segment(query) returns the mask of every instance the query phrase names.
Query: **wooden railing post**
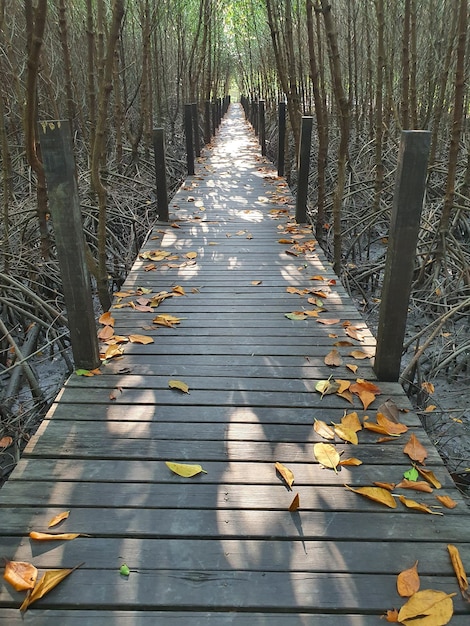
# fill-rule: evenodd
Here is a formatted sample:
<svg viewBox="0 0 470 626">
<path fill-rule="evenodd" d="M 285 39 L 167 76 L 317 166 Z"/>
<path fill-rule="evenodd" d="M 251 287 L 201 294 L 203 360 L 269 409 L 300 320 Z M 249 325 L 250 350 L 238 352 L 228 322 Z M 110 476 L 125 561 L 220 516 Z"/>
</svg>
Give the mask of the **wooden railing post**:
<svg viewBox="0 0 470 626">
<path fill-rule="evenodd" d="M 193 132 L 195 157 L 201 157 L 201 151 L 199 129 L 199 122 L 198 107 L 196 102 L 191 104 L 192 120 Z"/>
<path fill-rule="evenodd" d="M 204 118 L 204 141 L 206 145 L 210 143 L 211 139 L 211 101 L 205 101 Z"/>
<path fill-rule="evenodd" d="M 299 150 L 298 171 L 298 179 L 296 199 L 296 220 L 298 224 L 307 222 L 307 207 L 308 185 L 308 181 L 310 169 L 310 161 L 311 141 L 313 122 L 313 117 L 309 116 L 303 116 L 301 122 L 301 138 Z"/>
<path fill-rule="evenodd" d="M 285 172 L 285 147 L 286 125 L 286 102 L 283 101 L 279 102 L 278 115 L 278 176 L 284 176 Z"/>
<path fill-rule="evenodd" d="M 265 100 L 260 100 L 258 105 L 259 125 L 259 140 L 261 149 L 261 153 L 264 157 L 266 154 L 266 139 L 265 116 Z"/>
<path fill-rule="evenodd" d="M 90 280 L 85 257 L 85 244 L 72 143 L 69 121 L 47 121 L 39 124 L 38 129 L 46 179 L 49 204 L 55 235 L 56 250 L 61 273 L 63 291 L 68 320 L 74 362 L 76 369 L 96 369 L 100 364 L 99 351 Z"/>
<path fill-rule="evenodd" d="M 155 128 L 153 131 L 153 140 L 156 180 L 157 208 L 158 216 L 161 221 L 169 221 L 168 201 L 166 174 L 166 157 L 164 133 L 164 128 Z"/>
<path fill-rule="evenodd" d="M 426 181 L 430 142 L 430 131 L 402 131 L 392 209 L 388 247 L 378 324 L 377 345 L 374 369 L 378 379 L 382 381 L 397 381 L 399 377 L 402 352 L 415 258 L 417 240 Z"/>
<path fill-rule="evenodd" d="M 194 154 L 193 141 L 192 118 L 192 109 L 191 104 L 184 104 L 184 119 L 185 137 L 186 145 L 187 163 L 188 175 L 194 175 L 195 171 Z"/>
</svg>

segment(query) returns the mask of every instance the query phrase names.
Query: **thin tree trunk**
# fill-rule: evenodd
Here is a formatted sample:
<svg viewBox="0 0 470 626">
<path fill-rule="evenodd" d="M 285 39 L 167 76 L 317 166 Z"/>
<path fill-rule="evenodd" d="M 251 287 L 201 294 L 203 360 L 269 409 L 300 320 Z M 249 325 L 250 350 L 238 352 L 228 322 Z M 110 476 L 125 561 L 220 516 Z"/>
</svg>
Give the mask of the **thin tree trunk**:
<svg viewBox="0 0 470 626">
<path fill-rule="evenodd" d="M 377 22 L 377 56 L 375 108 L 376 119 L 375 130 L 375 162 L 376 170 L 374 196 L 374 212 L 378 211 L 380 207 L 380 202 L 384 179 L 384 166 L 382 156 L 383 126 L 383 76 L 385 61 L 384 36 L 384 28 L 385 24 L 384 15 L 384 4 L 383 0 L 376 0 L 375 3 Z"/>
<path fill-rule="evenodd" d="M 401 109 L 401 120 L 402 128 L 406 130 L 409 128 L 409 99 L 410 77 L 410 55 L 409 51 L 410 29 L 410 0 L 405 0 L 404 22 L 402 46 L 402 86 Z"/>
</svg>

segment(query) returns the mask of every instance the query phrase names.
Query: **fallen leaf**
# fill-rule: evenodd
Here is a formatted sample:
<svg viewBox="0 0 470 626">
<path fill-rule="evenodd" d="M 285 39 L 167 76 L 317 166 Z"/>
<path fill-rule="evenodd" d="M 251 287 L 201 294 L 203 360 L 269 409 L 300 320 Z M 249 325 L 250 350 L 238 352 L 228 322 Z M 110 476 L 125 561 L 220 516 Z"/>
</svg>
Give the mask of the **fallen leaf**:
<svg viewBox="0 0 470 626">
<path fill-rule="evenodd" d="M 164 326 L 172 328 L 176 325 L 180 323 L 181 319 L 175 316 L 168 314 L 157 315 L 153 320 L 153 323 Z"/>
<path fill-rule="evenodd" d="M 291 313 L 286 313 L 285 316 L 289 319 L 296 321 L 301 321 L 307 319 L 307 315 L 303 312 L 293 312 Z"/>
<path fill-rule="evenodd" d="M 186 464 L 171 462 L 166 461 L 165 463 L 170 470 L 176 474 L 180 476 L 189 478 L 194 476 L 200 473 L 207 473 L 200 465 L 196 464 Z"/>
<path fill-rule="evenodd" d="M 354 445 L 358 445 L 358 437 L 356 431 L 340 424 L 334 426 L 334 430 L 336 434 L 339 438 L 343 440 L 351 443 Z"/>
<path fill-rule="evenodd" d="M 404 424 L 389 420 L 386 416 L 378 411 L 376 418 L 378 424 L 382 426 L 387 434 L 393 435 L 397 435 L 402 434 L 408 431 L 408 427 Z"/>
<path fill-rule="evenodd" d="M 295 512 L 299 509 L 300 505 L 300 500 L 299 495 L 300 494 L 296 493 L 288 509 L 290 513 L 291 512 Z"/>
<path fill-rule="evenodd" d="M 347 485 L 344 485 L 347 489 L 365 497 L 373 501 L 377 502 L 386 506 L 390 508 L 396 508 L 397 504 L 394 498 L 388 490 L 381 487 L 374 486 L 359 487 L 355 489 Z"/>
<path fill-rule="evenodd" d="M 354 345 L 351 341 L 345 340 L 339 340 L 333 343 L 335 344 L 332 345 L 339 347 L 349 347 Z M 328 335 L 332 337 L 337 337 L 337 335 Z M 357 368 L 359 366 L 353 366 Z"/>
<path fill-rule="evenodd" d="M 176 295 L 182 296 L 186 295 L 186 293 L 184 289 L 181 285 L 177 285 L 173 287 L 172 290 Z"/>
<path fill-rule="evenodd" d="M 354 457 L 351 457 L 346 459 L 342 460 L 337 464 L 340 466 L 358 466 L 362 465 L 363 462 L 361 460 Z"/>
<path fill-rule="evenodd" d="M 414 467 L 420 475 L 437 489 L 440 489 L 442 486 L 440 482 L 431 470 L 416 466 L 414 466 Z"/>
<path fill-rule="evenodd" d="M 385 617 L 385 621 L 395 623 L 399 622 L 398 621 L 398 611 L 397 609 L 393 609 L 391 610 L 387 610 L 387 611 L 384 617 Z"/>
<path fill-rule="evenodd" d="M 356 374 L 357 370 L 358 370 L 358 366 L 353 364 L 346 364 L 346 367 L 355 374 Z"/>
<path fill-rule="evenodd" d="M 198 253 L 194 251 L 187 252 L 184 256 L 189 259 L 193 259 L 197 258 L 198 254 Z"/>
<path fill-rule="evenodd" d="M 403 475 L 407 480 L 412 481 L 417 481 L 419 476 L 419 474 L 416 468 L 417 467 L 413 467 L 406 471 L 405 471 Z"/>
<path fill-rule="evenodd" d="M 334 430 L 323 421 L 315 418 L 314 423 L 314 431 L 322 437 L 329 440 L 334 440 L 335 436 Z"/>
<path fill-rule="evenodd" d="M 436 515 L 444 515 L 439 512 L 433 511 L 426 505 L 400 495 L 399 500 L 408 508 L 421 512 Z"/>
<path fill-rule="evenodd" d="M 130 575 L 130 570 L 127 564 L 122 564 L 120 568 L 120 574 L 127 577 L 128 576 Z"/>
<path fill-rule="evenodd" d="M 128 336 L 130 343 L 147 344 L 154 343 L 154 339 L 151 337 L 138 334 L 132 334 Z"/>
<path fill-rule="evenodd" d="M 75 539 L 80 536 L 80 533 L 65 533 L 53 534 L 31 531 L 28 536 L 33 540 L 38 541 L 46 541 L 67 540 L 71 540 Z"/>
<path fill-rule="evenodd" d="M 9 584 L 13 586 L 16 591 L 21 591 L 33 589 L 37 579 L 38 571 L 36 567 L 30 563 L 17 561 L 7 561 L 5 564 L 5 568 L 3 577 Z"/>
<path fill-rule="evenodd" d="M 111 338 L 114 334 L 114 329 L 112 326 L 106 325 L 102 327 L 98 333 L 98 338 L 103 341 L 104 341 Z"/>
<path fill-rule="evenodd" d="M 436 499 L 447 508 L 452 509 L 456 507 L 458 503 L 449 496 L 443 495 L 444 496 L 439 495 L 435 495 Z"/>
<path fill-rule="evenodd" d="M 123 351 L 116 345 L 110 345 L 107 349 L 104 355 L 104 359 L 107 360 L 117 356 L 123 355 Z"/>
<path fill-rule="evenodd" d="M 425 391 L 430 395 L 431 395 L 435 392 L 435 388 L 433 384 L 425 381 L 421 383 L 421 388 Z"/>
<path fill-rule="evenodd" d="M 109 395 L 109 399 L 112 401 L 116 400 L 117 398 L 123 391 L 122 387 L 117 387 L 111 391 Z"/>
<path fill-rule="evenodd" d="M 187 394 L 189 394 L 189 386 L 185 383 L 183 381 L 177 380 L 170 380 L 168 384 L 169 387 L 173 389 L 178 389 L 183 392 Z"/>
<path fill-rule="evenodd" d="M 317 382 L 315 387 L 316 391 L 322 394 L 322 396 L 336 393 L 340 389 L 340 384 L 334 381 L 329 380 L 322 380 Z"/>
<path fill-rule="evenodd" d="M 358 416 L 357 412 L 350 412 L 352 413 L 345 414 L 341 420 L 341 424 L 346 427 L 355 431 L 358 432 L 362 429 L 362 425 Z"/>
<path fill-rule="evenodd" d="M 300 290 L 297 288 L 292 286 L 288 286 L 286 289 L 286 292 L 291 294 L 304 295 L 305 293 L 304 291 Z"/>
<path fill-rule="evenodd" d="M 350 351 L 349 355 L 356 359 L 360 360 L 368 358 L 371 358 L 371 355 L 361 350 L 355 350 L 351 352 Z"/>
<path fill-rule="evenodd" d="M 324 363 L 329 366 L 341 366 L 343 362 L 340 353 L 335 349 L 331 351 L 326 355 L 324 359 Z"/>
<path fill-rule="evenodd" d="M 13 441 L 12 437 L 8 436 L 5 436 L 0 439 L 0 449 L 3 449 L 9 447 L 11 444 L 12 446 Z"/>
<path fill-rule="evenodd" d="M 46 572 L 40 580 L 35 586 L 30 595 L 26 597 L 26 598 L 20 607 L 20 611 L 24 612 L 32 603 L 41 598 L 48 593 L 74 571 L 83 565 L 85 563 L 81 563 L 73 568 L 69 569 L 51 570 Z"/>
<path fill-rule="evenodd" d="M 253 280 L 255 281 L 251 281 L 251 284 L 255 286 L 261 285 L 262 283 L 262 281 L 260 280 Z"/>
<path fill-rule="evenodd" d="M 359 329 L 355 327 L 350 325 L 345 328 L 345 333 L 352 338 L 358 341 L 363 341 L 364 338 L 364 334 Z"/>
<path fill-rule="evenodd" d="M 386 435 L 388 435 L 387 431 L 381 426 L 378 424 L 374 422 L 364 422 L 363 427 L 367 430 L 381 434 Z M 392 439 L 399 436 L 398 435 L 394 435 Z M 384 439 L 387 440 L 391 440 L 389 439 Z"/>
<path fill-rule="evenodd" d="M 347 380 L 339 379 L 335 379 L 335 381 L 339 386 L 337 393 L 340 394 L 344 393 L 347 389 L 348 390 L 351 384 L 351 381 Z"/>
<path fill-rule="evenodd" d="M 327 468 L 332 468 L 337 474 L 337 467 L 340 461 L 340 456 L 339 454 L 333 445 L 324 443 L 315 443 L 314 446 L 314 455 L 317 461 L 322 465 Z"/>
<path fill-rule="evenodd" d="M 374 485 L 380 487 L 389 491 L 393 491 L 395 487 L 395 483 L 384 482 L 380 481 L 374 481 Z"/>
<path fill-rule="evenodd" d="M 382 413 L 385 417 L 391 421 L 398 423 L 399 421 L 399 410 L 395 402 L 390 399 L 388 399 L 378 407 L 377 412 Z"/>
<path fill-rule="evenodd" d="M 437 407 L 436 405 L 428 405 L 424 410 L 425 413 L 429 413 L 434 411 Z"/>
<path fill-rule="evenodd" d="M 411 459 L 423 464 L 428 455 L 427 451 L 414 434 L 412 433 L 408 442 L 404 447 L 403 452 L 408 455 Z"/>
<path fill-rule="evenodd" d="M 70 514 L 70 511 L 64 511 L 51 519 L 48 524 L 48 528 L 54 527 L 64 520 L 68 518 Z"/>
<path fill-rule="evenodd" d="M 98 320 L 100 324 L 111 326 L 114 326 L 115 322 L 115 319 L 114 319 L 109 311 L 107 311 L 100 316 L 99 320 Z"/>
<path fill-rule="evenodd" d="M 397 590 L 400 596 L 405 597 L 410 597 L 419 590 L 420 586 L 420 581 L 417 568 L 418 564 L 417 560 L 414 565 L 410 568 L 403 571 L 398 574 L 397 579 Z"/>
<path fill-rule="evenodd" d="M 453 606 L 452 597 L 457 594 L 447 594 L 443 591 L 431 590 L 422 590 L 414 594 L 403 606 L 400 610 L 398 616 L 398 621 L 406 626 L 411 626 L 414 624 L 421 626 L 443 626 L 451 620 L 453 613 Z"/>
<path fill-rule="evenodd" d="M 324 325 L 332 325 L 336 324 L 340 322 L 340 319 L 338 318 L 319 318 L 318 317 L 317 322 L 320 323 Z"/>
<path fill-rule="evenodd" d="M 458 548 L 452 544 L 448 544 L 447 546 L 452 565 L 458 582 L 459 587 L 462 593 L 464 593 L 466 598 L 467 594 L 466 593 L 469 587 L 467 576 L 462 562 Z"/>
<path fill-rule="evenodd" d="M 401 488 L 415 490 L 415 491 L 431 493 L 433 489 L 430 484 L 424 481 L 410 481 L 405 478 L 401 482 L 396 484 L 396 488 Z"/>
<path fill-rule="evenodd" d="M 275 464 L 275 468 L 277 471 L 282 477 L 288 486 L 290 488 L 291 488 L 293 483 L 294 483 L 294 475 L 292 471 L 281 463 L 280 462 L 276 462 Z"/>
</svg>

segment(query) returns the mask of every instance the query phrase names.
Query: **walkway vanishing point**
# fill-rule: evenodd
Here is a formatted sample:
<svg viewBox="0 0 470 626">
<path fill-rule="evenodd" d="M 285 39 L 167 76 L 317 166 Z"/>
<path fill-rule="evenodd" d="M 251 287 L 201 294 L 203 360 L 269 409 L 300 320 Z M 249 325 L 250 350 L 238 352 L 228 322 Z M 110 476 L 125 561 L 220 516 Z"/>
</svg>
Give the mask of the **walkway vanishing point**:
<svg viewBox="0 0 470 626">
<path fill-rule="evenodd" d="M 375 380 L 368 355 L 374 355 L 374 340 L 307 228 L 296 226 L 290 216 L 292 201 L 285 183 L 259 155 L 255 139 L 238 105 L 232 105 L 212 148 L 207 149 L 194 177 L 188 178 L 171 203 L 171 223 L 158 225 L 146 242 L 114 305 L 115 335 L 147 335 L 154 343 L 124 343 L 122 358 L 113 358 L 98 377 L 71 376 L 0 494 L 1 520 L 0 553 L 13 560 L 33 562 L 41 571 L 84 564 L 22 616 L 18 609 L 24 596 L 5 583 L 0 586 L 0 623 L 11 626 L 162 626 L 369 626 L 383 624 L 379 616 L 406 603 L 396 591 L 396 575 L 417 562 L 422 588 L 455 593 L 453 625 L 469 625 L 470 605 L 462 599 L 447 551 L 447 543 L 457 545 L 464 563 L 470 570 L 470 513 L 399 385 L 375 382 L 381 392 L 365 412 L 358 395 L 352 394 L 353 405 L 341 396 L 314 391 L 319 379 Z M 401 409 L 399 421 L 409 426 L 408 433 L 379 444 L 380 434 L 361 429 L 357 445 L 334 441 L 343 458 L 357 457 L 363 464 L 326 470 L 315 460 L 313 443 L 326 441 L 313 429 L 314 419 L 338 424 L 346 411 L 375 423 L 377 408 L 389 398 Z M 413 432 L 428 451 L 426 465 L 443 485 L 429 494 L 397 488 L 393 492 L 432 506 L 439 504 L 434 495 L 449 495 L 458 503 L 454 509 L 436 508 L 437 516 L 410 509 L 398 501 L 394 510 L 344 488 L 373 485 L 374 481 L 398 483 L 412 462 L 402 450 Z M 73 541 L 36 542 L 29 538 L 29 531 L 46 531 L 50 518 L 67 509 L 71 513 L 57 531 L 84 533 Z M 206 472 L 187 479 L 171 472 L 164 461 L 201 464 Z M 288 467 L 296 477 L 291 491 L 275 468 L 276 461 Z M 154 309 L 146 302 L 164 289 L 174 294 Z M 329 367 L 323 360 L 334 348 L 341 357 L 341 365 Z M 172 328 L 154 322 L 156 315 L 178 317 Z M 188 384 L 189 393 L 168 386 L 173 379 Z M 297 511 L 288 510 L 297 492 L 301 503 Z M 123 563 L 129 565 L 129 577 L 119 574 Z M 306 311 L 295 319 L 285 316 L 296 311 Z"/>
</svg>

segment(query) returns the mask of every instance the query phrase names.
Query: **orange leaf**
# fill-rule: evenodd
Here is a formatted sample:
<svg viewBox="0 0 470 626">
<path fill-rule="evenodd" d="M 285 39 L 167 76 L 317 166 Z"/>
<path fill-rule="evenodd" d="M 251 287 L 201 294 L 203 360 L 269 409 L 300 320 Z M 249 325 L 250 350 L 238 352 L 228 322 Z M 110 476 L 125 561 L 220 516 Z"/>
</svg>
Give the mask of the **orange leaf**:
<svg viewBox="0 0 470 626">
<path fill-rule="evenodd" d="M 349 389 L 351 384 L 351 381 L 340 379 L 335 379 L 335 381 L 339 386 L 337 393 L 340 394 Z"/>
<path fill-rule="evenodd" d="M 71 569 L 51 570 L 47 571 L 35 586 L 30 595 L 26 597 L 26 598 L 20 607 L 20 611 L 25 611 L 32 603 L 41 598 L 54 588 L 69 575 L 83 564 L 82 563 Z"/>
<path fill-rule="evenodd" d="M 402 434 L 408 431 L 408 427 L 406 425 L 389 420 L 384 414 L 378 412 L 376 419 L 378 424 L 382 426 L 387 434 L 393 435 L 397 435 Z"/>
<path fill-rule="evenodd" d="M 68 518 L 70 514 L 70 511 L 66 511 L 57 515 L 50 520 L 48 524 L 48 528 L 54 527 L 64 520 Z"/>
<path fill-rule="evenodd" d="M 388 434 L 386 430 L 383 427 L 376 423 L 372 422 L 364 422 L 363 427 L 367 430 L 381 434 L 386 435 Z"/>
<path fill-rule="evenodd" d="M 37 568 L 30 563 L 17 561 L 7 561 L 5 565 L 4 575 L 3 577 L 9 584 L 13 586 L 16 591 L 22 591 L 34 588 L 38 573 Z"/>
<path fill-rule="evenodd" d="M 300 500 L 299 495 L 297 492 L 288 508 L 289 512 L 294 512 L 298 510 L 300 506 Z"/>
<path fill-rule="evenodd" d="M 107 325 L 103 327 L 102 327 L 98 333 L 98 338 L 103 341 L 110 339 L 114 334 L 114 328 L 111 326 Z"/>
<path fill-rule="evenodd" d="M 469 587 L 467 576 L 457 547 L 451 544 L 447 545 L 452 565 L 461 591 L 466 592 Z"/>
<path fill-rule="evenodd" d="M 342 460 L 337 464 L 340 466 L 358 466 L 362 465 L 363 462 L 361 460 L 354 457 L 353 457 Z"/>
<path fill-rule="evenodd" d="M 28 534 L 30 538 L 37 541 L 44 541 L 67 540 L 72 540 L 80 536 L 80 533 L 70 533 L 52 534 L 32 531 Z"/>
<path fill-rule="evenodd" d="M 357 340 L 358 341 L 362 341 L 364 337 L 363 333 L 360 330 L 353 326 L 347 326 L 345 329 L 346 334 L 352 338 Z"/>
<path fill-rule="evenodd" d="M 391 610 L 387 610 L 387 612 L 385 616 L 385 621 L 389 622 L 398 623 L 398 611 L 397 609 L 393 609 Z"/>
<path fill-rule="evenodd" d="M 13 441 L 12 437 L 8 436 L 5 436 L 0 439 L 0 449 L 6 448 L 10 446 L 13 442 Z"/>
<path fill-rule="evenodd" d="M 386 506 L 390 508 L 396 508 L 397 504 L 395 500 L 389 491 L 380 487 L 360 487 L 356 489 L 351 488 L 347 485 L 345 485 L 346 488 L 373 501 L 377 502 Z"/>
<path fill-rule="evenodd" d="M 340 353 L 335 349 L 334 349 L 328 353 L 325 357 L 324 359 L 324 363 L 329 366 L 341 366 L 343 361 L 342 360 Z"/>
<path fill-rule="evenodd" d="M 373 401 L 374 402 L 376 395 L 371 392 L 364 389 L 361 389 L 355 392 L 351 386 L 350 391 L 357 394 L 360 399 L 363 405 L 364 410 L 368 410 L 367 409 Z"/>
<path fill-rule="evenodd" d="M 181 296 L 186 295 L 185 291 L 183 287 L 179 285 L 177 285 L 173 287 L 172 290 L 176 295 L 180 295 Z"/>
<path fill-rule="evenodd" d="M 110 359 L 116 356 L 119 356 L 123 354 L 123 352 L 118 346 L 114 345 L 110 345 L 106 351 L 104 357 L 106 359 Z"/>
<path fill-rule="evenodd" d="M 395 487 L 395 484 L 393 483 L 384 482 L 378 481 L 374 481 L 374 485 L 385 489 L 389 491 L 393 491 Z"/>
<path fill-rule="evenodd" d="M 440 489 L 442 485 L 431 470 L 427 469 L 414 465 L 414 466 L 420 475 L 437 489 Z"/>
<path fill-rule="evenodd" d="M 346 364 L 346 367 L 355 374 L 357 371 L 359 366 L 351 364 Z"/>
<path fill-rule="evenodd" d="M 441 496 L 442 495 L 435 495 L 436 499 L 447 508 L 452 509 L 456 507 L 457 506 L 457 502 L 450 497 L 445 495 Z"/>
<path fill-rule="evenodd" d="M 315 419 L 314 424 L 314 428 L 315 432 L 325 439 L 332 440 L 335 438 L 335 434 L 332 428 L 325 423 L 324 421 Z"/>
<path fill-rule="evenodd" d="M 412 432 L 410 439 L 404 448 L 403 452 L 408 455 L 411 459 L 423 464 L 428 455 L 427 451 Z"/>
<path fill-rule="evenodd" d="M 407 498 L 401 495 L 400 494 L 399 499 L 406 507 L 420 512 L 427 513 L 435 515 L 443 515 L 442 513 L 433 511 L 427 506 L 423 504 Z"/>
<path fill-rule="evenodd" d="M 281 463 L 280 462 L 276 462 L 275 464 L 275 468 L 284 480 L 290 489 L 292 486 L 294 482 L 294 475 L 292 471 Z"/>
<path fill-rule="evenodd" d="M 104 325 L 114 326 L 115 322 L 115 319 L 114 319 L 109 311 L 107 311 L 101 315 L 98 322 Z"/>
<path fill-rule="evenodd" d="M 152 338 L 153 337 L 136 334 L 132 334 L 128 336 L 131 343 L 146 344 L 154 343 L 154 339 Z"/>
<path fill-rule="evenodd" d="M 420 586 L 420 581 L 417 569 L 418 562 L 417 560 L 413 567 L 403 571 L 397 576 L 397 590 L 400 596 L 405 597 L 410 597 L 419 590 Z"/>
<path fill-rule="evenodd" d="M 431 493 L 433 490 L 429 483 L 422 481 L 411 481 L 407 479 L 402 479 L 402 481 L 396 485 L 396 488 L 402 488 L 409 489 L 417 491 Z"/>
</svg>

